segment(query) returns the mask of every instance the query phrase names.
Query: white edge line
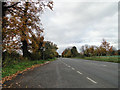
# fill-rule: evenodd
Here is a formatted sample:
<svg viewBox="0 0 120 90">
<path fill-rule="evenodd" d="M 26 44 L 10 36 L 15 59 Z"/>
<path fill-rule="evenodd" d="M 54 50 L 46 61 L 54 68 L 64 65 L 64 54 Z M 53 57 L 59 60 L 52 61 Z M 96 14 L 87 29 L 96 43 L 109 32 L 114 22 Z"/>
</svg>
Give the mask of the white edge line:
<svg viewBox="0 0 120 90">
<path fill-rule="evenodd" d="M 90 78 L 88 77 L 86 77 L 87 79 L 94 83 L 98 83 L 96 82 Z"/>
</svg>

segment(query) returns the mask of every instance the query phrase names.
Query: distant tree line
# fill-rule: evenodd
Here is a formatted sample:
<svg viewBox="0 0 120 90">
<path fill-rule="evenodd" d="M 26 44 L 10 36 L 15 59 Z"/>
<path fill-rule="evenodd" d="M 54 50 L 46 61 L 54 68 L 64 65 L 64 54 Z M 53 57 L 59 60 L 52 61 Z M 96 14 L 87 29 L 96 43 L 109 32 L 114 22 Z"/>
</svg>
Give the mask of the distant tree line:
<svg viewBox="0 0 120 90">
<path fill-rule="evenodd" d="M 71 48 L 69 48 L 65 49 L 62 53 L 62 57 L 75 57 L 79 56 L 84 57 L 84 56 L 88 57 L 95 56 L 109 56 L 116 55 L 120 55 L 120 50 L 116 50 L 112 45 L 111 47 L 109 42 L 107 42 L 104 38 L 100 46 L 90 45 L 92 46 L 88 45 L 85 45 L 81 46 L 80 51 L 81 51 L 79 54 L 75 46 Z M 74 51 L 73 50 L 74 47 Z"/>
</svg>

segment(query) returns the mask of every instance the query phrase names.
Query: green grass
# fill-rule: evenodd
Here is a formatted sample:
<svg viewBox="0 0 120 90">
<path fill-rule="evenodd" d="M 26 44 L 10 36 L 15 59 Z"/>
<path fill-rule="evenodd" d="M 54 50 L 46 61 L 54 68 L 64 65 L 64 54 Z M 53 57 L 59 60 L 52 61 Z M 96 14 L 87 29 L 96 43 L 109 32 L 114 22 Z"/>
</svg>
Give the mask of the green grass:
<svg viewBox="0 0 120 90">
<path fill-rule="evenodd" d="M 101 57 L 97 56 L 92 56 L 94 57 L 85 57 L 80 59 L 91 60 L 100 61 L 104 61 L 111 62 L 120 63 L 120 57 L 118 56 L 99 56 Z M 80 57 L 75 57 L 78 58 Z M 119 58 L 119 59 L 118 60 L 118 58 Z"/>
<path fill-rule="evenodd" d="M 53 58 L 55 59 L 42 60 L 28 61 L 23 61 L 16 64 L 13 64 L 2 68 L 2 77 L 9 76 L 16 73 L 18 71 L 22 71 L 26 69 L 27 68 L 31 67 L 33 65 L 45 63 L 47 61 L 53 61 L 57 58 Z"/>
</svg>

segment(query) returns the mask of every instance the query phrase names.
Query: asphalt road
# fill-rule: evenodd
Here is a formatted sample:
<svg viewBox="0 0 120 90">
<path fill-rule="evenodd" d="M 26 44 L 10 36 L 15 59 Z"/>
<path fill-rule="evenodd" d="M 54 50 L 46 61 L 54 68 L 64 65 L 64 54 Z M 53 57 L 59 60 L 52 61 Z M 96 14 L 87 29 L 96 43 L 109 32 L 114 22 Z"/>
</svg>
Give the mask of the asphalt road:
<svg viewBox="0 0 120 90">
<path fill-rule="evenodd" d="M 33 70 L 25 72 L 23 75 L 19 75 L 14 79 L 6 83 L 7 85 L 8 86 L 12 88 L 118 88 L 118 64 L 116 63 L 106 62 L 94 61 L 90 60 L 74 59 L 64 58 L 60 58 L 48 64 L 43 66 L 38 67 Z"/>
</svg>

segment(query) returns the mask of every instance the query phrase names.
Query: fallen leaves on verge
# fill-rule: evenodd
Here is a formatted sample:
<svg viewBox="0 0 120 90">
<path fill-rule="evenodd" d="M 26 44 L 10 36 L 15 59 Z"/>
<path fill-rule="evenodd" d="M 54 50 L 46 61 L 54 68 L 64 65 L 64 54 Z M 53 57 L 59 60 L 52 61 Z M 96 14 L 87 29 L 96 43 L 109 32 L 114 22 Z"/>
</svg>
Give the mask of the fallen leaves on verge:
<svg viewBox="0 0 120 90">
<path fill-rule="evenodd" d="M 43 64 L 32 65 L 31 67 L 27 68 L 26 69 L 22 71 L 18 71 L 18 72 L 12 75 L 8 76 L 7 76 L 1 79 L 3 80 L 0 81 L 0 85 L 2 82 L 2 85 L 5 81 L 12 80 L 12 78 L 16 77 L 17 75 L 29 70 L 32 70 L 36 67 L 38 67 L 49 63 L 51 61 L 48 61 Z M 5 86 L 5 85 L 4 84 L 4 86 Z"/>
</svg>

